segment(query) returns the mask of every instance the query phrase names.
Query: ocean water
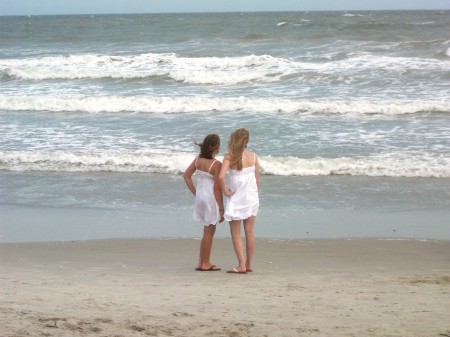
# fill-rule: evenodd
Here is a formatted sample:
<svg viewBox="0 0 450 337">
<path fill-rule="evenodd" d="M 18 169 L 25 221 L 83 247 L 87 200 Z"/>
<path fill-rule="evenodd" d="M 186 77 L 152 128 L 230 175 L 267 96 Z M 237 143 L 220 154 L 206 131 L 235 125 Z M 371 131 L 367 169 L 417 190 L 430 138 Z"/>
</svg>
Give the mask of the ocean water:
<svg viewBox="0 0 450 337">
<path fill-rule="evenodd" d="M 250 132 L 249 148 L 259 155 L 262 177 L 260 213 L 257 220 L 257 235 L 265 237 L 402 237 L 450 239 L 450 34 L 450 11 L 373 11 L 369 12 L 300 12 L 0 17 L 0 242 L 92 239 L 115 237 L 191 237 L 200 235 L 202 226 L 191 220 L 193 199 L 180 176 L 199 150 L 195 144 L 210 132 L 221 135 L 223 157 L 230 132 L 245 126 Z M 221 224 L 218 236 L 228 236 L 227 224 Z"/>
</svg>

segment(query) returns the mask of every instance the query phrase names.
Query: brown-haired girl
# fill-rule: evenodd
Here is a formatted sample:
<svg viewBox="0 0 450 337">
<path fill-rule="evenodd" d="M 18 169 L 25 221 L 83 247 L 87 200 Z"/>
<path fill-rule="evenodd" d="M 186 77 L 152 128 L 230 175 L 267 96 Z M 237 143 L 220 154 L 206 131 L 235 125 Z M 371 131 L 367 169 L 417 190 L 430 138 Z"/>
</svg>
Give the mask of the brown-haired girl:
<svg viewBox="0 0 450 337">
<path fill-rule="evenodd" d="M 218 271 L 222 269 L 210 263 L 210 258 L 213 240 L 217 223 L 224 221 L 224 215 L 223 198 L 219 180 L 219 175 L 222 164 L 214 158 L 218 153 L 220 149 L 220 137 L 215 134 L 211 134 L 205 137 L 204 141 L 200 145 L 200 153 L 185 171 L 183 177 L 187 186 L 196 198 L 194 213 L 194 219 L 200 221 L 204 224 L 203 236 L 201 241 L 200 250 L 200 258 L 196 270 L 201 271 Z M 197 171 L 196 187 L 192 180 L 192 175 Z"/>
<path fill-rule="evenodd" d="M 249 139 L 249 133 L 246 129 L 242 128 L 233 132 L 228 143 L 228 153 L 225 155 L 219 177 L 222 189 L 225 195 L 229 197 L 224 218 L 229 221 L 233 245 L 239 263 L 238 267 L 228 271 L 228 273 L 233 273 L 244 274 L 252 271 L 252 262 L 254 251 L 254 225 L 259 206 L 259 197 L 258 193 L 259 181 L 259 163 L 256 154 L 247 150 L 246 149 Z M 243 221 L 246 240 L 246 259 L 244 259 L 244 254 L 243 245 L 241 237 L 241 223 Z M 229 189 L 226 185 L 225 180 L 225 175 L 229 170 Z"/>
</svg>

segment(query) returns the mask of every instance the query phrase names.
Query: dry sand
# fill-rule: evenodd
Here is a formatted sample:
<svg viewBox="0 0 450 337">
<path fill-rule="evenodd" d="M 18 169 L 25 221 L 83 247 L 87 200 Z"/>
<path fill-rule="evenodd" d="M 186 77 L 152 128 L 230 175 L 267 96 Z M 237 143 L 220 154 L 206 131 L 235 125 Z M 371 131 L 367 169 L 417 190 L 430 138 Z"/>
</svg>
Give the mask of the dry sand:
<svg viewBox="0 0 450 337">
<path fill-rule="evenodd" d="M 230 239 L 216 239 L 213 249 L 214 262 L 224 269 L 218 272 L 195 272 L 199 241 L 194 239 L 155 240 L 137 239 L 51 243 L 0 244 L 1 273 L 0 336 L 271 336 L 398 336 L 407 337 L 450 336 L 450 241 L 442 241 L 358 239 L 346 240 L 258 240 L 253 273 L 245 275 L 229 275 L 225 270 L 236 265 Z"/>
</svg>

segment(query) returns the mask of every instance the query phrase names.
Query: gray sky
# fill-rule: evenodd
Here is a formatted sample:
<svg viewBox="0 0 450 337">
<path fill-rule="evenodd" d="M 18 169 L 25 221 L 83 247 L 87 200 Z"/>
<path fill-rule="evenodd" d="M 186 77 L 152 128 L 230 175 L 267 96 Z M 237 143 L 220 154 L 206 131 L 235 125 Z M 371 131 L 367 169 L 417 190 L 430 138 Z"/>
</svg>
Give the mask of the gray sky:
<svg viewBox="0 0 450 337">
<path fill-rule="evenodd" d="M 304 11 L 327 10 L 381 10 L 404 9 L 450 9 L 450 0 L 221 0 L 99 0 L 0 0 L 0 15 L 25 15 L 70 14 L 98 14 L 121 13 L 162 13 L 185 12 L 236 12 L 259 11 Z"/>
</svg>

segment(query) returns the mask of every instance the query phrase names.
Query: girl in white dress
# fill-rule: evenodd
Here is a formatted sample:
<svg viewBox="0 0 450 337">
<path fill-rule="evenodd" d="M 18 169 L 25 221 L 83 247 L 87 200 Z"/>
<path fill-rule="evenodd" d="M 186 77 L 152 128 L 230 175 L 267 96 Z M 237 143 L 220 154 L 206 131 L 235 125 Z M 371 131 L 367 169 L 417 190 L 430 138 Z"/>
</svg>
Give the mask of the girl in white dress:
<svg viewBox="0 0 450 337">
<path fill-rule="evenodd" d="M 201 271 L 219 271 L 221 269 L 210 262 L 210 258 L 213 240 L 217 223 L 224 221 L 224 215 L 223 198 L 219 180 L 219 175 L 222 163 L 214 158 L 220 150 L 220 138 L 217 134 L 212 134 L 205 137 L 203 143 L 199 144 L 200 148 L 200 154 L 190 165 L 186 170 L 183 177 L 187 186 L 196 198 L 194 212 L 194 219 L 204 223 L 204 228 L 200 248 L 200 258 L 196 270 Z M 197 171 L 196 185 L 195 187 L 191 176 Z"/>
<path fill-rule="evenodd" d="M 229 221 L 233 245 L 239 263 L 238 267 L 227 271 L 230 273 L 244 274 L 253 271 L 252 262 L 255 246 L 254 229 L 254 225 L 259 206 L 259 197 L 258 193 L 259 183 L 259 165 L 258 158 L 255 153 L 246 150 L 247 144 L 249 140 L 249 133 L 246 129 L 242 128 L 232 133 L 228 146 L 228 153 L 225 155 L 219 177 L 223 193 L 229 197 L 224 218 Z M 243 221 L 246 241 L 246 259 L 244 259 L 244 251 L 241 236 L 241 223 Z M 225 182 L 225 176 L 229 170 L 229 189 Z"/>
</svg>

